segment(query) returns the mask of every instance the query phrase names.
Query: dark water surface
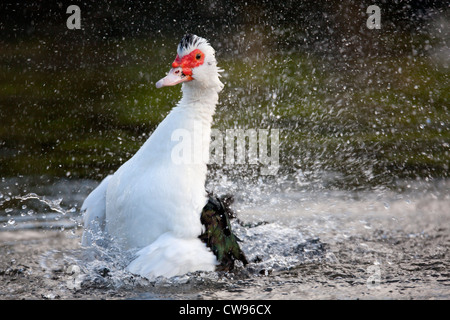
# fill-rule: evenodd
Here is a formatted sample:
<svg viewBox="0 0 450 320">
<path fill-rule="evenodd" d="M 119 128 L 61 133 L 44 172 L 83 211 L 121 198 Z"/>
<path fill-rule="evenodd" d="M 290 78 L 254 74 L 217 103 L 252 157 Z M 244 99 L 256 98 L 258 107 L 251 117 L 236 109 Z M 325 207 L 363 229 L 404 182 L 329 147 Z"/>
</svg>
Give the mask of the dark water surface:
<svg viewBox="0 0 450 320">
<path fill-rule="evenodd" d="M 331 190 L 311 190 L 304 186 L 295 188 L 295 183 L 272 189 L 266 187 L 234 185 L 237 194 L 241 194 L 234 205 L 239 220 L 233 223 L 234 230 L 242 241 L 242 248 L 251 262 L 246 268 L 238 267 L 234 273 L 196 273 L 168 279 L 161 278 L 151 282 L 127 273 L 124 269 L 133 252 L 121 252 L 114 249 L 80 249 L 81 232 L 79 211 L 80 201 L 97 183 L 87 180 L 76 181 L 62 180 L 47 189 L 27 183 L 25 192 L 20 192 L 22 185 L 14 190 L 10 187 L 12 180 L 2 186 L 2 208 L 9 213 L 3 220 L 0 235 L 0 280 L 2 284 L 0 294 L 2 299 L 38 298 L 51 299 L 96 299 L 100 298 L 165 299 L 346 299 L 364 298 L 401 299 L 446 299 L 450 298 L 449 249 L 450 240 L 449 231 L 450 213 L 449 182 L 445 180 L 430 182 L 403 182 L 406 191 L 396 193 L 386 189 L 368 192 L 354 192 Z M 260 190 L 247 195 L 239 190 Z"/>
</svg>

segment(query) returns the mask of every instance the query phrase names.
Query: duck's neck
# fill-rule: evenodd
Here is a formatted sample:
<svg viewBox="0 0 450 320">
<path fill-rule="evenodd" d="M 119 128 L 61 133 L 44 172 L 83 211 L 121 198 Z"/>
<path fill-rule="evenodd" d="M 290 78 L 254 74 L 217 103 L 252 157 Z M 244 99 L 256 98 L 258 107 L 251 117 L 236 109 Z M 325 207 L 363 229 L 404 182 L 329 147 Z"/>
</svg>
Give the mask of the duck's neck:
<svg viewBox="0 0 450 320">
<path fill-rule="evenodd" d="M 216 106 L 218 102 L 218 93 L 221 90 L 213 87 L 208 87 L 206 88 L 198 86 L 193 86 L 189 84 L 183 84 L 182 89 L 183 94 L 182 98 L 179 103 L 179 106 L 189 108 L 192 112 L 197 113 L 202 116 L 211 117 L 211 122 L 213 114 L 214 116 Z"/>
<path fill-rule="evenodd" d="M 211 137 L 211 128 L 216 106 L 218 102 L 218 90 L 193 86 L 183 85 L 183 95 L 176 108 L 174 108 L 165 120 L 153 134 L 155 137 L 161 134 L 170 135 L 162 138 L 167 141 L 170 139 L 171 143 L 167 145 L 168 149 L 166 153 L 172 157 L 172 161 L 178 164 L 193 165 L 200 165 L 203 167 L 204 175 L 206 175 L 206 165 L 209 160 L 209 148 Z M 174 154 L 176 159 L 173 160 Z M 181 159 L 178 155 L 182 155 Z"/>
</svg>

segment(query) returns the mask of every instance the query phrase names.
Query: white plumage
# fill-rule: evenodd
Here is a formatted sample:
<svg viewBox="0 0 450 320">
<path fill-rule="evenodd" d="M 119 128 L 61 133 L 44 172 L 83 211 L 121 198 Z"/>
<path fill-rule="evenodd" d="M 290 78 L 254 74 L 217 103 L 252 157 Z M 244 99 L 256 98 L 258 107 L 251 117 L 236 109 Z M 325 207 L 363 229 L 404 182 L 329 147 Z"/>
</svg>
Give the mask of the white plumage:
<svg viewBox="0 0 450 320">
<path fill-rule="evenodd" d="M 184 274 L 189 272 L 198 270 L 207 271 L 214 271 L 216 264 L 215 256 L 209 250 L 205 250 L 205 245 L 195 237 L 185 238 L 176 237 L 172 232 L 166 232 L 160 236 L 150 245 L 143 248 L 137 253 L 138 257 L 130 263 L 127 269 L 133 273 L 142 275 L 151 278 L 159 276 L 171 277 Z"/>
<path fill-rule="evenodd" d="M 86 199 L 83 205 L 85 230 L 82 239 L 82 245 L 87 246 L 100 241 L 107 236 L 124 249 L 139 248 L 136 259 L 129 264 L 128 271 L 151 279 L 160 276 L 175 276 L 198 270 L 213 271 L 217 263 L 216 257 L 198 238 L 202 230 L 200 214 L 207 201 L 205 186 L 212 119 L 218 99 L 218 94 L 223 86 L 219 79 L 220 70 L 217 66 L 213 49 L 205 39 L 192 35 L 188 35 L 183 38 L 178 47 L 178 55 L 169 74 L 157 83 L 157 87 L 172 85 L 183 82 L 182 87 L 183 96 L 178 104 L 161 123 L 137 153 L 112 175 L 105 178 L 101 183 Z M 204 55 L 199 60 L 198 52 Z"/>
</svg>

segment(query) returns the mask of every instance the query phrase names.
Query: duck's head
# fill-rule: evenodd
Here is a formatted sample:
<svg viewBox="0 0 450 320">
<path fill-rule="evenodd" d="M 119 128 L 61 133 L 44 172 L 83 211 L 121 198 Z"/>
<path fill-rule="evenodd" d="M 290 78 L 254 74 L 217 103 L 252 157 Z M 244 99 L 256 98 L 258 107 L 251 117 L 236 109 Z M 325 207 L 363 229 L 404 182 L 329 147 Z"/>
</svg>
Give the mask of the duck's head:
<svg viewBox="0 0 450 320">
<path fill-rule="evenodd" d="M 172 68 L 167 75 L 156 83 L 156 87 L 159 88 L 166 86 L 172 86 L 181 83 L 189 84 L 189 86 L 196 86 L 206 88 L 213 87 L 217 87 L 219 92 L 223 85 L 219 79 L 219 73 L 221 69 L 217 67 L 217 64 L 215 56 L 215 51 L 211 46 L 206 39 L 200 37 L 192 34 L 186 34 L 181 40 L 178 46 L 176 58 L 172 64 Z"/>
</svg>

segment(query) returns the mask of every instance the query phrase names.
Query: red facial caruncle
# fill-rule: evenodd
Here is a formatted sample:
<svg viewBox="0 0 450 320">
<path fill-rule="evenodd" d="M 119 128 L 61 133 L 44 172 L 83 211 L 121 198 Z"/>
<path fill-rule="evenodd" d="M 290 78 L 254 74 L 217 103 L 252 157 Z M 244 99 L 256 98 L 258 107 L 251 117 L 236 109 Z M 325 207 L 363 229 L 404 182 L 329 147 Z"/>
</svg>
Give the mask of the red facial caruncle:
<svg viewBox="0 0 450 320">
<path fill-rule="evenodd" d="M 185 55 L 181 58 L 177 55 L 175 60 L 172 64 L 172 68 L 167 75 L 167 76 L 161 79 L 156 83 L 156 87 L 159 88 L 167 86 L 172 86 L 180 83 L 187 82 L 194 80 L 193 75 L 193 68 L 197 67 L 203 64 L 205 59 L 204 53 L 200 49 L 196 49 L 189 53 Z"/>
<path fill-rule="evenodd" d="M 172 68 L 176 68 L 181 67 L 182 69 L 183 74 L 187 76 L 192 76 L 192 69 L 199 66 L 203 64 L 205 56 L 201 50 L 197 49 L 195 49 L 190 53 L 186 55 L 181 58 L 177 55 L 175 60 L 172 64 Z"/>
</svg>

